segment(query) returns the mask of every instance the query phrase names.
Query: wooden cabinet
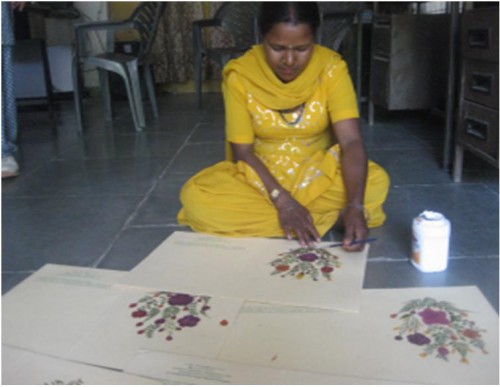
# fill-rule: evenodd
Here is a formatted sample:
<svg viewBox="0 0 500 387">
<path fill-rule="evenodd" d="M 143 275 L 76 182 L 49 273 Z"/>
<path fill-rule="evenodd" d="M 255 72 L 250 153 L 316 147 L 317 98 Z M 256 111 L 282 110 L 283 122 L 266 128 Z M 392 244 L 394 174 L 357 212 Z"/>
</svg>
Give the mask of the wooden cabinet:
<svg viewBox="0 0 500 387">
<path fill-rule="evenodd" d="M 498 168 L 498 106 L 499 102 L 498 93 L 498 74 L 499 70 L 498 61 L 499 52 L 498 47 L 498 8 L 481 8 L 465 12 L 462 17 L 461 28 L 461 75 L 459 105 L 455 138 L 455 156 L 453 178 L 454 182 L 461 182 L 464 150 L 470 151 Z"/>
</svg>

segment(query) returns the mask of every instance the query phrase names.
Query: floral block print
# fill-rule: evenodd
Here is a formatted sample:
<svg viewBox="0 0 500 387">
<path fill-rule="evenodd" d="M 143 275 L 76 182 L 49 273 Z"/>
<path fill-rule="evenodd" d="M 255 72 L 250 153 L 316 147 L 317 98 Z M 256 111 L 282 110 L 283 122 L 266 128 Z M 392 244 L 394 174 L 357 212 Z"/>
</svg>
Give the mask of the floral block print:
<svg viewBox="0 0 500 387">
<path fill-rule="evenodd" d="M 271 275 L 279 275 L 282 277 L 291 276 L 297 279 L 308 277 L 314 281 L 318 281 L 320 277 L 325 279 L 331 282 L 333 270 L 340 268 L 341 264 L 338 257 L 332 254 L 325 249 L 317 248 L 313 248 L 301 247 L 303 248 L 294 249 L 288 252 L 279 254 L 279 258 L 275 259 L 270 264 L 275 268 Z"/>
<path fill-rule="evenodd" d="M 401 341 L 406 341 L 423 349 L 419 356 L 424 357 L 433 355 L 437 358 L 448 361 L 450 357 L 456 354 L 460 356 L 460 363 L 468 363 L 468 355 L 476 349 L 486 354 L 485 345 L 482 339 L 483 330 L 476 327 L 475 322 L 468 319 L 468 313 L 457 308 L 451 303 L 443 301 L 439 302 L 431 298 L 410 300 L 400 311 L 389 316 L 394 319 L 398 319 L 401 323 L 394 329 L 399 332 L 394 339 Z"/>
<path fill-rule="evenodd" d="M 157 292 L 145 296 L 135 303 L 130 304 L 129 308 L 133 309 L 131 317 L 140 320 L 135 324 L 138 329 L 137 334 L 144 335 L 150 338 L 156 333 L 164 335 L 167 341 L 173 340 L 173 334 L 186 328 L 192 328 L 197 326 L 210 308 L 209 303 L 211 297 L 201 296 L 192 296 L 187 294 L 164 292 Z"/>
</svg>

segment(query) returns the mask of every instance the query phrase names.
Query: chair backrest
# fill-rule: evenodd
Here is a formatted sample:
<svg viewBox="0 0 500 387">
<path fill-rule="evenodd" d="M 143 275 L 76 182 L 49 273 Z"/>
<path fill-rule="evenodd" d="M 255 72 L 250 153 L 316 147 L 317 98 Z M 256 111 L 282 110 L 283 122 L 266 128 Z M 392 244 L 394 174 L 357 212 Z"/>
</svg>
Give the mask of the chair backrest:
<svg viewBox="0 0 500 387">
<path fill-rule="evenodd" d="M 333 13 L 321 15 L 321 24 L 318 33 L 317 39 L 318 43 L 331 49 L 337 51 L 339 51 L 343 41 L 352 25 L 354 21 L 356 14 L 352 13 Z"/>
<path fill-rule="evenodd" d="M 359 17 L 365 6 L 364 2 L 345 2 L 338 1 L 334 2 L 319 2 L 318 4 L 320 9 L 321 19 L 321 23 L 318 31 L 317 42 L 320 44 L 337 51 L 339 50 L 345 38 L 352 26 L 356 17 Z"/>
<path fill-rule="evenodd" d="M 134 28 L 136 28 L 139 33 L 141 43 L 138 54 L 139 59 L 146 57 L 150 53 L 158 27 L 158 24 L 165 9 L 166 4 L 163 2 L 142 2 L 134 11 L 130 18 L 134 23 Z"/>
<path fill-rule="evenodd" d="M 258 42 L 258 34 L 256 29 L 257 25 L 257 20 L 260 3 L 258 2 L 225 2 L 217 11 L 213 18 L 220 20 L 222 27 L 229 32 L 234 41 L 236 47 L 241 48 L 249 47 Z"/>
</svg>

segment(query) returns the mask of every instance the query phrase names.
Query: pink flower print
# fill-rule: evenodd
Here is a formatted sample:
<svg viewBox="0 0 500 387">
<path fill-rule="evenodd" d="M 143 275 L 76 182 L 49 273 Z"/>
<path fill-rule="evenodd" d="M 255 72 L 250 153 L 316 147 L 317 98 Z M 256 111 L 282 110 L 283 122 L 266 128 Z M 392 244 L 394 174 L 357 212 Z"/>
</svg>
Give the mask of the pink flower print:
<svg viewBox="0 0 500 387">
<path fill-rule="evenodd" d="M 168 303 L 173 306 L 183 306 L 191 304 L 194 301 L 194 297 L 191 296 L 186 294 L 175 294 L 169 298 Z"/>
<path fill-rule="evenodd" d="M 448 320 L 446 312 L 442 311 L 436 311 L 430 308 L 426 308 L 426 309 L 417 314 L 422 317 L 424 323 L 428 325 L 435 324 L 441 324 L 446 325 L 450 324 L 450 321 Z"/>
<path fill-rule="evenodd" d="M 197 325 L 200 320 L 201 319 L 197 317 L 192 315 L 188 315 L 178 320 L 178 324 L 182 327 L 193 327 Z"/>
<path fill-rule="evenodd" d="M 429 344 L 431 340 L 426 336 L 420 333 L 414 333 L 416 334 L 408 335 L 407 337 L 408 341 L 413 344 L 421 346 L 424 345 Z"/>
<path fill-rule="evenodd" d="M 449 350 L 445 347 L 439 347 L 437 350 L 439 355 L 444 356 L 442 357 L 446 357 L 449 353 Z"/>
<path fill-rule="evenodd" d="M 299 256 L 299 259 L 306 262 L 313 262 L 317 260 L 318 258 L 318 256 L 316 254 L 312 253 L 307 253 Z"/>
<path fill-rule="evenodd" d="M 132 313 L 132 317 L 137 318 L 145 317 L 147 314 L 147 312 L 143 310 L 137 310 Z"/>
<path fill-rule="evenodd" d="M 462 331 L 462 333 L 463 335 L 470 339 L 477 339 L 481 337 L 480 333 L 477 331 L 470 329 L 466 329 Z"/>
</svg>

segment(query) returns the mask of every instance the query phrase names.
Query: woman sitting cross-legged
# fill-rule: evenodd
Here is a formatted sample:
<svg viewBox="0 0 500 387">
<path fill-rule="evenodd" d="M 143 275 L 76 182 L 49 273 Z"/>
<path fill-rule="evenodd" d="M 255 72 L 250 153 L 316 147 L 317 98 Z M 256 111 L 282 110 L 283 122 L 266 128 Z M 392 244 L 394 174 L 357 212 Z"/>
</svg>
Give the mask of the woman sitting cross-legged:
<svg viewBox="0 0 500 387">
<path fill-rule="evenodd" d="M 361 250 L 364 244 L 351 245 L 351 242 L 366 239 L 369 228 L 382 225 L 386 218 L 382 208 L 388 192 L 389 178 L 384 169 L 367 159 L 360 131 L 359 116 L 355 94 L 346 64 L 338 53 L 315 43 L 315 34 L 319 24 L 319 12 L 316 2 L 262 2 L 259 20 L 263 43 L 255 46 L 240 58 L 230 61 L 223 70 L 223 91 L 226 119 L 227 160 L 200 171 L 184 185 L 180 197 L 183 207 L 178 215 L 178 221 L 196 231 L 218 235 L 248 237 L 296 237 L 302 245 L 309 245 L 319 240 L 338 220 L 342 220 L 344 229 L 343 246 L 345 250 Z"/>
</svg>

